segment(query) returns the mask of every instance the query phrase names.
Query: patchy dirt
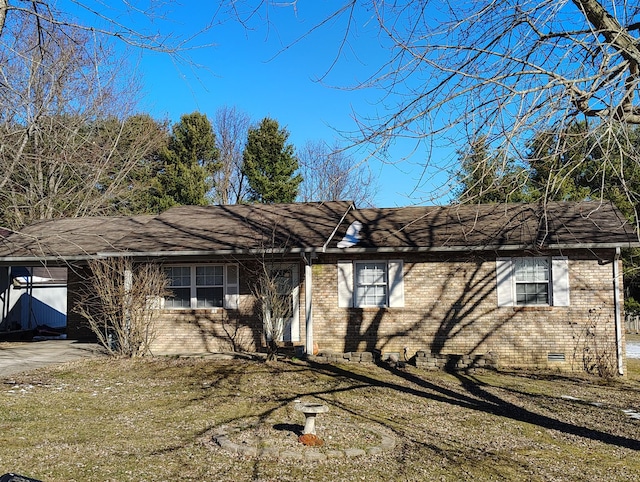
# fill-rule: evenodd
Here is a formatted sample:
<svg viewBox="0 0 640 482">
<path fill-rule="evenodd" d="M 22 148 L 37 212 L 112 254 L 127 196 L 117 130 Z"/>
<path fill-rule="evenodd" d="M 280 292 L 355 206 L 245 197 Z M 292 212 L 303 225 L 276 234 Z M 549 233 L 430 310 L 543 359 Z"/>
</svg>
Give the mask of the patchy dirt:
<svg viewBox="0 0 640 482">
<path fill-rule="evenodd" d="M 602 380 L 592 377 L 540 372 L 487 372 L 453 374 L 367 365 L 312 365 L 294 360 L 272 364 L 240 360 L 181 359 L 83 360 L 18 375 L 11 384 L 0 384 L 0 459 L 6 468 L 50 482 L 74 480 L 92 481 L 175 480 L 327 481 L 344 480 L 527 480 L 531 481 L 640 480 L 640 420 L 632 419 L 625 410 L 640 412 L 640 361 L 630 361 L 629 379 Z M 232 443 L 260 447 L 277 447 L 289 451 L 339 451 L 363 449 L 380 443 L 379 429 L 395 437 L 394 449 L 355 458 L 344 457 L 315 462 L 251 456 L 247 453 L 231 453 L 213 443 L 213 435 L 225 431 Z M 315 429 L 325 445 L 319 448 L 306 447 L 298 442 L 305 416 L 294 408 L 297 399 L 327 405 L 330 412 L 318 415 Z"/>
<path fill-rule="evenodd" d="M 301 453 L 305 450 L 305 445 L 318 447 L 322 446 L 324 451 L 330 451 L 356 449 L 366 450 L 381 443 L 383 435 L 393 437 L 393 433 L 382 425 L 367 420 L 363 417 L 356 417 L 343 410 L 336 408 L 316 418 L 316 438 L 310 437 L 302 434 L 303 424 L 297 423 L 303 416 L 300 412 L 294 411 L 288 407 L 270 413 L 266 418 L 254 417 L 237 422 L 223 425 L 211 431 L 209 435 L 226 434 L 230 440 L 237 444 L 256 447 L 261 449 L 268 448 L 274 448 L 283 451 L 296 451 Z M 317 445 L 318 440 L 323 443 Z"/>
</svg>

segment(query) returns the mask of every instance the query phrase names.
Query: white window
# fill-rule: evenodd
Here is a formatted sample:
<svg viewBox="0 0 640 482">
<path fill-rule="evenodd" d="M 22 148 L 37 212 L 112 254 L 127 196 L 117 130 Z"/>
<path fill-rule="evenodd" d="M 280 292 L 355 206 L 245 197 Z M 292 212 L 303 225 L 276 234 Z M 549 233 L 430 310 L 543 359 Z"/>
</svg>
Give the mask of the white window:
<svg viewBox="0 0 640 482">
<path fill-rule="evenodd" d="M 340 307 L 399 307 L 404 306 L 403 277 L 403 263 L 399 260 L 375 260 L 371 261 L 338 261 L 338 298 Z"/>
<path fill-rule="evenodd" d="M 165 299 L 164 308 L 214 308 L 218 307 L 237 308 L 238 282 L 238 270 L 237 265 L 200 265 L 196 266 L 169 266 L 164 269 L 169 281 L 169 290 L 173 293 Z"/>
<path fill-rule="evenodd" d="M 173 294 L 165 298 L 165 307 L 172 308 L 190 308 L 191 292 L 191 280 L 190 267 L 175 266 L 165 268 L 165 272 L 169 281 L 169 289 Z"/>
<path fill-rule="evenodd" d="M 548 305 L 550 300 L 549 297 L 550 292 L 549 288 L 550 274 L 548 258 L 517 258 L 514 263 L 515 275 L 516 301 L 516 305 Z"/>
<path fill-rule="evenodd" d="M 518 258 L 498 258 L 496 262 L 498 306 L 529 306 L 536 305 L 559 306 L 569 306 L 569 289 L 568 260 L 564 257 L 522 257 Z"/>
<path fill-rule="evenodd" d="M 387 275 L 387 262 L 355 262 L 355 306 L 386 306 L 388 303 L 387 296 L 388 292 Z"/>
<path fill-rule="evenodd" d="M 196 296 L 198 308 L 223 307 L 223 297 L 224 285 L 223 266 L 195 266 L 196 274 Z"/>
</svg>

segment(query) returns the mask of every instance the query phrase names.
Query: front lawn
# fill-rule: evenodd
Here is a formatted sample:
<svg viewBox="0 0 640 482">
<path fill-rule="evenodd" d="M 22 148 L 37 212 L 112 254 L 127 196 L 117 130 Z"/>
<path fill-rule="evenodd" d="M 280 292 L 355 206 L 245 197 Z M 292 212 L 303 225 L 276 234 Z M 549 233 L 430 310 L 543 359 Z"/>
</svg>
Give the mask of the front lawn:
<svg viewBox="0 0 640 482">
<path fill-rule="evenodd" d="M 640 476 L 640 420 L 631 418 L 622 410 L 640 411 L 640 360 L 628 360 L 629 378 L 607 382 L 599 379 L 548 373 L 502 373 L 450 374 L 368 365 L 312 366 L 296 360 L 268 364 L 258 361 L 160 358 L 143 360 L 93 360 L 74 362 L 6 379 L 0 387 L 0 474 L 11 471 L 46 481 L 231 481 L 446 480 L 638 480 Z M 305 418 L 293 408 L 295 399 L 325 403 L 331 411 L 318 417 L 317 430 L 325 445 L 319 449 L 300 446 L 296 439 Z M 321 454 L 371 446 L 382 433 L 394 438 L 395 446 L 380 453 L 328 459 L 316 462 L 296 458 L 311 450 Z M 238 446 L 252 446 L 293 452 L 293 459 L 232 453 L 211 442 L 213 436 L 223 432 Z"/>
</svg>

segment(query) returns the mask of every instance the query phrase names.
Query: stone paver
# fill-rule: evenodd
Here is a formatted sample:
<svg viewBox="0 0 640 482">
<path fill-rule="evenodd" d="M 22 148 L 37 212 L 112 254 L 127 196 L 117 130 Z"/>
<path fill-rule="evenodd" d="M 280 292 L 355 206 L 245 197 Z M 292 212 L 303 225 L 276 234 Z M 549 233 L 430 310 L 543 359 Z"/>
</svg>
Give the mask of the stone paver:
<svg viewBox="0 0 640 482">
<path fill-rule="evenodd" d="M 380 444 L 363 449 L 357 448 L 348 448 L 344 450 L 329 450 L 325 452 L 321 452 L 317 450 L 308 450 L 301 446 L 302 450 L 281 449 L 277 447 L 273 446 L 260 449 L 254 446 L 243 444 L 236 444 L 229 439 L 227 433 L 221 433 L 213 436 L 213 441 L 218 444 L 221 448 L 232 454 L 238 453 L 244 455 L 258 457 L 265 457 L 269 456 L 284 459 L 305 460 L 317 462 L 327 461 L 327 459 L 360 457 L 367 455 L 378 455 L 395 447 L 396 443 L 394 438 L 383 433 L 376 432 L 381 438 Z"/>
</svg>

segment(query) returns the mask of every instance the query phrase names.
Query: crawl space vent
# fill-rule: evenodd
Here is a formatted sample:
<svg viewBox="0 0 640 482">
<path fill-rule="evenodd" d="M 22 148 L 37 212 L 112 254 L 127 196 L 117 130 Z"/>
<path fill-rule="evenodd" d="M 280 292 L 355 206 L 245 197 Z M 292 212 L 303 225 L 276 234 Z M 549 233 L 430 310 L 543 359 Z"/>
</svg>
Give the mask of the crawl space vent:
<svg viewBox="0 0 640 482">
<path fill-rule="evenodd" d="M 563 353 L 548 353 L 548 361 L 553 362 L 560 362 L 565 361 L 565 354 Z"/>
</svg>

